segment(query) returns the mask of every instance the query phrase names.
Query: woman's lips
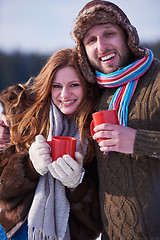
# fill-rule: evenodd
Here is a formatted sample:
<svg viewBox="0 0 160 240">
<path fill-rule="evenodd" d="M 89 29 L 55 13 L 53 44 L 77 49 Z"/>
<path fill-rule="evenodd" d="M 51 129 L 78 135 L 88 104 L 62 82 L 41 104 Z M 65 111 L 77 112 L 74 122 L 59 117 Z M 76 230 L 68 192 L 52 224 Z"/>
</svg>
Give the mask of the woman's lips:
<svg viewBox="0 0 160 240">
<path fill-rule="evenodd" d="M 74 100 L 62 101 L 61 100 L 59 101 L 63 104 L 68 104 L 72 103 L 76 101 L 76 99 Z"/>
</svg>

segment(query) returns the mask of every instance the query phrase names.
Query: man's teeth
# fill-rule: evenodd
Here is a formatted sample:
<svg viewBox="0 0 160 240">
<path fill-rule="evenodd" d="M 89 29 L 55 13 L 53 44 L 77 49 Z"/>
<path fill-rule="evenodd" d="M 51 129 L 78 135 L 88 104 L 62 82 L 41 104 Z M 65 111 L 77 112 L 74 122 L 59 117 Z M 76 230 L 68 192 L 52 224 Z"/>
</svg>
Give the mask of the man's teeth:
<svg viewBox="0 0 160 240">
<path fill-rule="evenodd" d="M 109 59 L 114 57 L 115 55 L 115 53 L 112 53 L 106 56 L 101 58 L 102 62 L 103 61 L 109 60 Z"/>
<path fill-rule="evenodd" d="M 69 101 L 60 101 L 64 104 L 67 104 L 72 103 L 76 100 L 73 100 Z"/>
</svg>

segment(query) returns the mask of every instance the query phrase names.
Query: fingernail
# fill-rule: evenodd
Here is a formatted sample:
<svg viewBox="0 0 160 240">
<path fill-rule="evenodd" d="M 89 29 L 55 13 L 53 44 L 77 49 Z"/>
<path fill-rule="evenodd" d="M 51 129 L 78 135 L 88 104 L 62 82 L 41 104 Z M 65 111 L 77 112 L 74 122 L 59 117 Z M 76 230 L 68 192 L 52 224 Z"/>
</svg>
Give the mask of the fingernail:
<svg viewBox="0 0 160 240">
<path fill-rule="evenodd" d="M 0 124 L 4 124 L 4 121 L 0 119 Z"/>
<path fill-rule="evenodd" d="M 6 146 L 7 145 L 0 145 L 0 149 L 3 150 Z"/>
</svg>

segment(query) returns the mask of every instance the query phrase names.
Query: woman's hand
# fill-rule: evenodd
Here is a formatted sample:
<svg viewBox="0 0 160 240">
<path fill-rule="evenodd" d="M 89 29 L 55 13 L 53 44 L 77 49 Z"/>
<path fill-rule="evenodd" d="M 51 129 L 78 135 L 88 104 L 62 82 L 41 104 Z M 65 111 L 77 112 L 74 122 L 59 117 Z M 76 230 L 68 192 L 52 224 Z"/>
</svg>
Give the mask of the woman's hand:
<svg viewBox="0 0 160 240">
<path fill-rule="evenodd" d="M 43 175 L 47 173 L 48 171 L 48 164 L 51 163 L 50 148 L 49 144 L 47 143 L 46 142 L 45 138 L 41 135 L 37 135 L 35 139 L 35 142 L 32 143 L 30 148 L 29 151 L 29 156 L 36 171 L 41 175 Z"/>
<path fill-rule="evenodd" d="M 49 171 L 50 171 L 53 177 L 60 180 L 64 186 L 66 186 L 69 188 L 75 188 L 80 182 L 80 181 L 82 174 L 82 169 L 83 159 L 82 155 L 78 152 L 76 152 L 75 154 L 76 162 L 71 156 L 67 155 L 63 155 L 63 157 L 58 159 L 52 163 L 51 162 L 48 166 Z"/>
</svg>

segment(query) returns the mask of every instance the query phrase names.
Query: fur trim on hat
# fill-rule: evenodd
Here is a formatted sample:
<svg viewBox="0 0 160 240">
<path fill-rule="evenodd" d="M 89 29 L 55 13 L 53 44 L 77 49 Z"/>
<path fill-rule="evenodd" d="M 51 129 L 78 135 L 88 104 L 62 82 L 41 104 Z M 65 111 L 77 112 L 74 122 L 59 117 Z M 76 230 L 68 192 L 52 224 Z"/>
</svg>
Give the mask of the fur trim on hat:
<svg viewBox="0 0 160 240">
<path fill-rule="evenodd" d="M 138 45 L 139 43 L 139 39 L 138 34 L 135 27 L 131 25 L 130 21 L 129 20 L 125 14 L 119 7 L 112 3 L 107 1 L 95 0 L 86 4 L 82 10 L 79 13 L 74 25 L 74 28 L 71 34 L 73 38 L 77 44 L 77 46 L 79 53 L 79 59 L 83 74 L 87 78 L 89 82 L 93 82 L 95 81 L 95 77 L 94 70 L 90 65 L 88 61 L 84 47 L 82 41 L 90 28 L 96 25 L 109 23 L 116 24 L 117 24 L 124 30 L 128 37 L 128 46 L 133 55 L 137 58 L 140 58 L 144 56 L 144 49 L 139 47 Z"/>
</svg>

